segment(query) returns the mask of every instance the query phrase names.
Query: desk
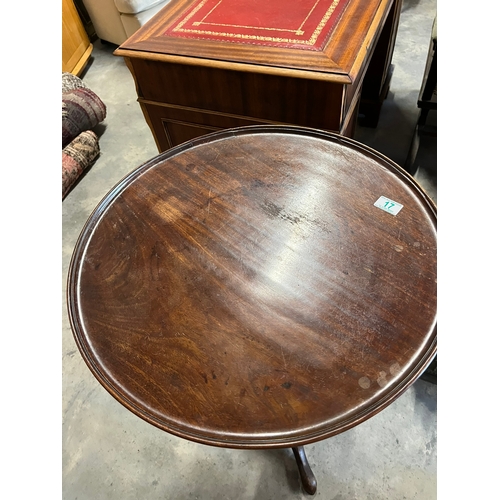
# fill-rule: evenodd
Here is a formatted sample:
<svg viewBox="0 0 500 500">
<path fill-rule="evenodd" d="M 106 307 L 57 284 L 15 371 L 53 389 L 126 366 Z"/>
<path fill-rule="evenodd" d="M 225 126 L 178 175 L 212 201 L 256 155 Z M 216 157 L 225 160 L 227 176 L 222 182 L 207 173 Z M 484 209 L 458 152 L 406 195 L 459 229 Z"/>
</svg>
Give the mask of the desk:
<svg viewBox="0 0 500 500">
<path fill-rule="evenodd" d="M 218 132 L 174 148 L 140 166 L 112 189 L 91 215 L 76 244 L 69 271 L 68 302 L 70 321 L 79 350 L 96 379 L 125 407 L 148 422 L 168 432 L 199 443 L 232 448 L 294 448 L 306 491 L 313 493 L 316 487 L 312 471 L 308 467 L 303 446 L 348 430 L 384 409 L 415 381 L 436 355 L 436 208 L 408 173 L 377 152 L 342 136 L 300 127 L 256 126 Z M 381 195 L 403 206 L 397 214 L 375 205 Z"/>
<path fill-rule="evenodd" d="M 322 129 L 353 137 L 358 112 L 362 113 L 365 124 L 373 126 L 377 124 L 381 105 L 388 91 L 391 74 L 391 63 L 402 0 L 304 0 L 300 2 L 251 0 L 173 0 L 167 6 L 116 50 L 114 54 L 124 57 L 135 80 L 139 102 L 160 152 L 198 136 L 221 129 L 258 124 L 289 124 Z"/>
</svg>

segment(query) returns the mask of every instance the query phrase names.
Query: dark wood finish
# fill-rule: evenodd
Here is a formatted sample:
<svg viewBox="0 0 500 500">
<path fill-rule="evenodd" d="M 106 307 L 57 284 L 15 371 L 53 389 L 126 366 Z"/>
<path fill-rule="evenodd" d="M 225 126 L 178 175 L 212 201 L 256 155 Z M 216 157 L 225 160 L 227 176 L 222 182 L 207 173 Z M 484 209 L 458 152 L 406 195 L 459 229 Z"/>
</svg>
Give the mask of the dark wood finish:
<svg viewBox="0 0 500 500">
<path fill-rule="evenodd" d="M 165 35 L 165 30 L 194 0 L 172 0 L 164 9 L 116 50 L 114 54 L 124 57 L 135 80 L 139 101 L 146 119 L 152 129 L 159 151 L 165 151 L 170 144 L 181 144 L 174 137 L 179 137 L 181 141 L 196 137 L 205 126 L 208 112 L 212 121 L 208 130 L 240 126 L 239 120 L 244 119 L 251 123 L 291 124 L 333 131 L 353 137 L 362 89 L 365 99 L 384 99 L 380 92 L 388 92 L 380 82 L 388 83 L 387 74 L 392 54 L 402 0 L 350 0 L 343 14 L 322 50 L 309 50 L 268 46 L 256 46 L 240 43 L 179 38 Z M 185 107 L 187 111 L 194 111 L 190 121 L 178 123 L 168 117 L 170 106 Z M 364 109 L 369 118 L 377 121 L 381 106 L 375 106 L 372 111 Z M 369 84 L 362 86 L 365 74 L 369 75 Z M 218 113 L 221 121 L 214 120 L 213 113 Z"/>
<path fill-rule="evenodd" d="M 307 493 L 312 495 L 316 493 L 317 487 L 317 482 L 315 477 L 310 466 L 303 446 L 295 447 L 292 448 L 298 467 L 302 485 L 304 489 Z"/>
<path fill-rule="evenodd" d="M 434 22 L 423 78 L 416 106 L 420 109 L 418 118 L 404 167 L 411 175 L 415 175 L 418 166 L 415 162 L 419 147 L 421 137 L 437 137 L 437 126 L 429 126 L 426 124 L 429 111 L 437 111 L 437 17 Z"/>
<path fill-rule="evenodd" d="M 422 374 L 419 378 L 423 380 L 434 384 L 437 385 L 437 355 L 432 362 L 431 362 L 427 368 Z"/>
<path fill-rule="evenodd" d="M 392 72 L 391 62 L 397 33 L 402 2 L 394 2 L 392 6 L 376 47 L 366 74 L 363 80 L 363 87 L 361 98 L 360 112 L 362 115 L 360 122 L 363 126 L 377 127 L 382 105 L 382 104 L 388 94 Z"/>
<path fill-rule="evenodd" d="M 91 215 L 78 240 L 70 266 L 68 296 L 70 322 L 83 359 L 103 386 L 122 404 L 148 422 L 168 432 L 200 443 L 237 448 L 297 447 L 346 431 L 385 408 L 417 379 L 436 354 L 436 207 L 408 173 L 377 152 L 342 136 L 296 127 L 255 126 L 214 133 L 169 150 L 134 170 L 109 193 Z M 405 205 L 395 217 L 373 205 L 381 194 Z"/>
<path fill-rule="evenodd" d="M 140 103 L 145 115 L 150 121 L 150 126 L 153 131 L 156 139 L 159 151 L 165 151 L 174 146 L 203 135 L 225 128 L 229 128 L 262 124 L 267 124 L 262 120 L 250 120 L 244 117 L 216 112 L 206 111 L 175 105 L 159 105 L 151 101 L 144 100 Z"/>
</svg>

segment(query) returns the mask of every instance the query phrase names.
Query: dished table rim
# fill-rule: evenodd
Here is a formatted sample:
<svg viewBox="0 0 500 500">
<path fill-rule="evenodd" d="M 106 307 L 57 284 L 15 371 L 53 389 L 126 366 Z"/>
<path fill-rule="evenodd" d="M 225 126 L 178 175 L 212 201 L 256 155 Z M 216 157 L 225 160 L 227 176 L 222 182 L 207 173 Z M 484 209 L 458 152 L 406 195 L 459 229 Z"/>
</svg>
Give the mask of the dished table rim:
<svg viewBox="0 0 500 500">
<path fill-rule="evenodd" d="M 380 160 L 399 178 L 404 178 L 411 188 L 417 191 L 435 228 L 437 227 L 437 208 L 433 201 L 407 172 L 394 162 L 377 151 L 361 143 L 334 133 L 296 126 L 256 125 L 214 132 L 177 146 L 147 161 L 128 174 L 111 189 L 97 205 L 83 227 L 74 249 L 69 268 L 67 283 L 67 303 L 70 322 L 79 351 L 91 372 L 111 395 L 134 414 L 158 428 L 179 437 L 202 444 L 228 448 L 245 449 L 287 448 L 308 444 L 332 437 L 348 430 L 367 420 L 385 409 L 413 384 L 431 363 L 437 354 L 437 315 L 429 332 L 430 339 L 422 356 L 415 360 L 403 378 L 379 399 L 372 404 L 342 422 L 331 425 L 312 427 L 306 431 L 293 431 L 279 437 L 254 436 L 250 440 L 248 435 L 233 435 L 213 433 L 209 436 L 201 430 L 198 432 L 191 426 L 184 427 L 173 422 L 160 419 L 135 403 L 109 381 L 92 356 L 81 337 L 84 328 L 79 319 L 76 283 L 77 285 L 81 254 L 86 244 L 86 236 L 91 233 L 112 202 L 138 177 L 145 171 L 156 165 L 185 151 L 216 139 L 225 139 L 243 134 L 278 132 L 291 134 L 298 133 L 319 139 L 339 142 L 355 148 L 373 158 Z"/>
</svg>

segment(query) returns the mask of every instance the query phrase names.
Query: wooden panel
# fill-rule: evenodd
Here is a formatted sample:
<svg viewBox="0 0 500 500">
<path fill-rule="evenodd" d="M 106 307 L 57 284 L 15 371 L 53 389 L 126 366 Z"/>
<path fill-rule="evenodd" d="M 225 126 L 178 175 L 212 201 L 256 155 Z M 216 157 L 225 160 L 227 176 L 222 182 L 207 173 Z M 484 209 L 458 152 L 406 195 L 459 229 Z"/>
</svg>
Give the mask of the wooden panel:
<svg viewBox="0 0 500 500">
<path fill-rule="evenodd" d="M 206 111 L 198 109 L 160 104 L 140 99 L 141 107 L 156 140 L 157 146 L 160 152 L 202 135 L 222 129 L 253 125 L 274 123 L 261 120 L 251 120 L 246 117 Z"/>
<path fill-rule="evenodd" d="M 289 123 L 338 131 L 341 119 L 342 95 L 343 88 L 330 82 L 299 79 L 256 73 L 247 73 L 213 68 L 164 63 L 158 61 L 131 59 L 130 63 L 136 75 L 140 75 L 139 88 L 140 96 L 147 100 L 236 115 L 244 116 L 251 120 L 264 120 L 282 123 Z"/>
<path fill-rule="evenodd" d="M 364 85 L 362 99 L 377 99 L 380 95 L 388 74 L 394 48 L 397 32 L 402 0 L 395 0 L 389 13 L 378 43 L 371 58 L 370 64 L 364 78 Z"/>
<path fill-rule="evenodd" d="M 91 54 L 92 48 L 90 41 L 81 21 L 75 6 L 72 0 L 63 0 L 62 5 L 62 71 L 74 74 L 79 75 L 85 66 Z"/>
<path fill-rule="evenodd" d="M 402 2 L 402 0 L 395 0 L 389 13 L 378 42 L 363 80 L 363 87 L 361 96 L 360 111 L 363 116 L 361 121 L 362 125 L 374 127 L 377 125 L 383 101 L 386 97 L 389 89 L 392 73 L 391 62 L 397 33 Z"/>
</svg>

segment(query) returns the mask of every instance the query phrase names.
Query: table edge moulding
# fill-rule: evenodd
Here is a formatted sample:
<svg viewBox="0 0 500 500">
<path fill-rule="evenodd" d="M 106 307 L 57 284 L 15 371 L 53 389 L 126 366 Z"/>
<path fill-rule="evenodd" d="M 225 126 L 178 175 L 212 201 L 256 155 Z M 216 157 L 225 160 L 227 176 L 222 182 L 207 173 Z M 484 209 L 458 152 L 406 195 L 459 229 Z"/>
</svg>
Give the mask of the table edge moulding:
<svg viewBox="0 0 500 500">
<path fill-rule="evenodd" d="M 293 126 L 249 126 L 215 132 L 176 146 L 137 167 L 112 188 L 91 213 L 78 238 L 70 261 L 67 286 L 68 315 L 76 344 L 90 371 L 114 398 L 140 418 L 169 433 L 201 444 L 240 449 L 293 448 L 305 490 L 312 495 L 317 487 L 302 446 L 337 435 L 360 424 L 387 407 L 417 380 L 437 354 L 436 256 L 437 246 L 437 207 L 409 173 L 382 154 L 350 138 L 319 130 Z M 397 201 L 399 211 L 393 212 L 379 203 L 381 194 Z"/>
<path fill-rule="evenodd" d="M 333 427 L 328 425 L 303 433 L 299 436 L 294 433 L 279 439 L 271 438 L 246 439 L 236 438 L 223 439 L 215 435 L 209 438 L 208 434 L 182 430 L 156 417 L 144 408 L 138 408 L 119 387 L 115 387 L 100 370 L 94 353 L 84 341 L 86 332 L 80 318 L 78 285 L 88 241 L 96 227 L 113 202 L 136 180 L 159 164 L 214 141 L 254 134 L 254 135 L 272 133 L 291 134 L 298 133 L 307 138 L 315 138 L 345 145 L 375 160 L 408 187 L 421 204 L 433 226 L 436 227 L 437 209 L 431 200 L 408 173 L 396 164 L 371 148 L 339 135 L 296 127 L 252 126 L 213 133 L 176 147 L 152 159 L 130 173 L 108 193 L 90 216 L 76 244 L 70 266 L 67 295 L 70 320 L 78 346 L 90 369 L 101 383 L 111 394 L 132 411 L 155 426 L 177 435 L 200 443 L 226 447 L 245 448 L 288 447 L 310 443 L 333 436 L 357 425 L 387 406 L 418 378 L 435 356 L 437 350 L 436 329 L 436 322 L 425 335 L 429 336 L 425 351 L 421 358 L 415 361 L 404 377 L 387 393 L 382 394 L 372 405 L 341 424 L 336 423 Z"/>
</svg>

